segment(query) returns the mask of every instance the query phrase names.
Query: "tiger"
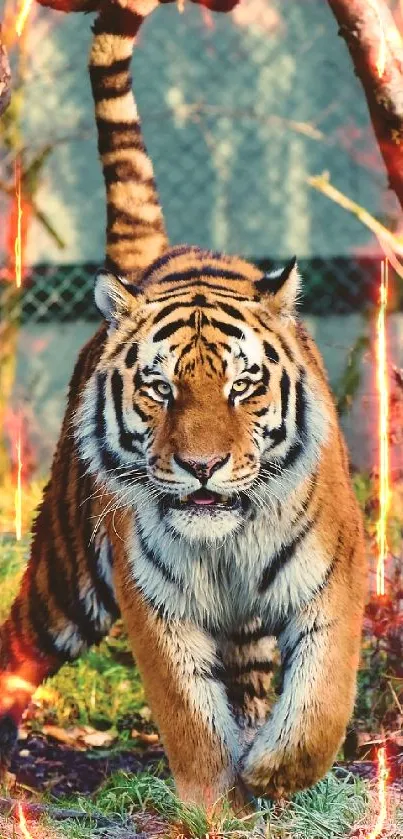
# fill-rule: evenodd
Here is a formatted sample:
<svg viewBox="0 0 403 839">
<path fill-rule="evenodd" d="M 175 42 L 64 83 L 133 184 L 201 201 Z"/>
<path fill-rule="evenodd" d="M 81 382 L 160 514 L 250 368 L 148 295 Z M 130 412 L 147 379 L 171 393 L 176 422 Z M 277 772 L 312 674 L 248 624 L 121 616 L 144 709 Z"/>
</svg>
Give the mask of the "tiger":
<svg viewBox="0 0 403 839">
<path fill-rule="evenodd" d="M 147 154 L 132 89 L 130 62 L 141 23 L 158 4 L 155 0 L 134 0 L 125 8 L 104 2 L 96 18 L 89 66 L 107 203 L 106 260 L 95 279 L 94 296 L 103 324 L 79 354 L 69 388 L 66 411 L 49 479 L 33 529 L 31 552 L 18 595 L 0 632 L 0 752 L 3 768 L 8 765 L 21 718 L 38 684 L 104 637 L 121 614 L 154 718 L 159 730 L 180 799 L 210 808 L 223 799 L 242 811 L 257 796 L 280 797 L 311 786 L 326 774 L 340 748 L 354 705 L 367 574 L 362 519 L 351 482 L 348 455 L 322 358 L 298 314 L 301 279 L 295 259 L 266 274 L 245 259 L 186 245 L 169 245 L 151 161 Z M 273 692 L 272 676 L 279 656 L 281 685 Z"/>
</svg>

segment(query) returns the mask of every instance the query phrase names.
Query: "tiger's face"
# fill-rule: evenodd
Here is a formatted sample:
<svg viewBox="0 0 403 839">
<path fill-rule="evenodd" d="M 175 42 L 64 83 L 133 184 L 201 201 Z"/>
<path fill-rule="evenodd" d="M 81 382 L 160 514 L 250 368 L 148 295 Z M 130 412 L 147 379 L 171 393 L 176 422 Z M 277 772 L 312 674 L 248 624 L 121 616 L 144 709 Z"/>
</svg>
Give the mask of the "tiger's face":
<svg viewBox="0 0 403 839">
<path fill-rule="evenodd" d="M 324 424 L 315 413 L 315 396 L 298 353 L 293 312 L 298 281 L 295 264 L 264 279 L 254 266 L 240 260 L 214 256 L 194 249 L 177 249 L 162 257 L 147 273 L 139 290 L 108 274 L 99 274 L 95 300 L 110 324 L 105 350 L 96 371 L 87 385 L 77 423 L 80 448 L 91 469 L 117 497 L 117 505 L 153 510 L 168 531 L 191 540 L 223 538 L 240 527 L 252 512 L 278 500 L 280 475 L 291 485 L 290 474 L 315 447 L 323 436 Z"/>
</svg>

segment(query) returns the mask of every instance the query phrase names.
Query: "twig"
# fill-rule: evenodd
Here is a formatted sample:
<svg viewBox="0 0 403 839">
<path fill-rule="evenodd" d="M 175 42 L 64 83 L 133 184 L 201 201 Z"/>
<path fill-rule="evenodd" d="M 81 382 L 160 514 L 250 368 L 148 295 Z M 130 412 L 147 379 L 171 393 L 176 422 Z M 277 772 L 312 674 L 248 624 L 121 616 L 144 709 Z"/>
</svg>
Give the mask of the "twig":
<svg viewBox="0 0 403 839">
<path fill-rule="evenodd" d="M 64 808 L 58 808 L 38 803 L 24 802 L 14 799 L 0 797 L 0 814 L 10 818 L 17 818 L 18 805 L 22 804 L 24 815 L 27 821 L 38 821 L 45 815 L 55 821 L 64 821 L 69 819 L 82 821 L 91 821 L 97 827 L 117 827 L 117 822 L 99 813 L 90 814 L 83 811 Z"/>
<path fill-rule="evenodd" d="M 308 183 L 314 188 L 354 215 L 369 229 L 376 235 L 381 244 L 384 244 L 401 257 L 403 257 L 403 237 L 397 236 L 390 231 L 376 219 L 363 207 L 351 199 L 331 184 L 329 179 L 329 175 L 326 172 L 321 175 L 308 177 Z"/>
</svg>

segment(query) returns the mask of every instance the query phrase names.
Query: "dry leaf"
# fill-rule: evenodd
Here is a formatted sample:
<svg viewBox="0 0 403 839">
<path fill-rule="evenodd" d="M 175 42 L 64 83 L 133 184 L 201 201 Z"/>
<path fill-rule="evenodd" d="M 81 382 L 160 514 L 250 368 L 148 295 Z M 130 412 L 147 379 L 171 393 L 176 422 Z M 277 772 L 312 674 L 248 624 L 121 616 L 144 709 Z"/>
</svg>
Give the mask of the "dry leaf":
<svg viewBox="0 0 403 839">
<path fill-rule="evenodd" d="M 115 739 L 115 735 L 107 731 L 93 731 L 92 733 L 88 733 L 84 735 L 81 739 L 87 746 L 96 747 L 102 747 L 109 746 Z"/>
<path fill-rule="evenodd" d="M 84 748 L 79 742 L 79 738 L 82 733 L 82 729 L 72 728 L 74 729 L 63 729 L 58 726 L 48 724 L 42 727 L 42 730 L 45 735 L 50 736 L 57 740 L 57 741 L 80 749 Z"/>
<path fill-rule="evenodd" d="M 159 742 L 159 735 L 155 733 L 148 734 L 143 732 L 139 732 L 137 729 L 132 729 L 131 736 L 133 739 L 137 739 L 141 742 L 148 745 L 153 745 Z"/>
</svg>

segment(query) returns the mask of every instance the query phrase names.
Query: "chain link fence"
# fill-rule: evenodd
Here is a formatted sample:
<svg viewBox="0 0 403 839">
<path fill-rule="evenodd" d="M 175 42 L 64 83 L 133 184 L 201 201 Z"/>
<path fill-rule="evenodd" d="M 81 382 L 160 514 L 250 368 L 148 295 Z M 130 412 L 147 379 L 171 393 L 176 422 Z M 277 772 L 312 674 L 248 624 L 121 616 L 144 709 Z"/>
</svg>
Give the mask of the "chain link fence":
<svg viewBox="0 0 403 839">
<path fill-rule="evenodd" d="M 27 324 L 69 322 L 81 319 L 98 322 L 99 318 L 93 299 L 93 287 L 97 264 L 57 266 L 39 265 L 26 273 L 21 291 L 9 283 L 0 284 L 0 295 L 3 319 L 11 323 L 18 322 L 22 325 Z M 352 260 L 341 257 L 333 260 L 314 259 L 300 261 L 299 266 L 303 279 L 303 292 L 300 306 L 301 312 L 319 316 L 340 315 L 365 311 L 376 305 L 379 282 L 379 258 L 364 258 Z M 257 264 L 265 271 L 276 267 L 278 263 L 272 260 L 257 260 Z M 401 288 L 397 285 L 394 302 L 394 309 L 401 308 L 402 299 Z"/>
</svg>

